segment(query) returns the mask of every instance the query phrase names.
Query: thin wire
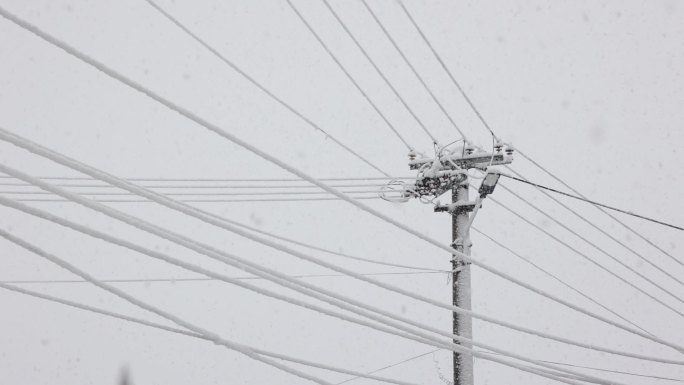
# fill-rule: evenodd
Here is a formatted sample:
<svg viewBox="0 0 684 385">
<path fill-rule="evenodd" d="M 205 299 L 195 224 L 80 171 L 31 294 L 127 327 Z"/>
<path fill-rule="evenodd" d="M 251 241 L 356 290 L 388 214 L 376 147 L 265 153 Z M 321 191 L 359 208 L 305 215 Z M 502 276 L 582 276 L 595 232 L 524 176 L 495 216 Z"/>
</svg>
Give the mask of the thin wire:
<svg viewBox="0 0 684 385">
<path fill-rule="evenodd" d="M 654 375 L 648 375 L 631 372 L 620 371 L 602 368 L 592 367 L 586 366 L 553 361 L 543 360 L 538 360 L 543 362 L 552 364 L 584 369 L 624 375 L 634 376 L 638 377 L 655 379 L 660 380 L 664 380 L 678 382 L 684 382 L 684 379 L 679 379 L 675 378 L 658 376 Z M 486 354 L 499 355 L 498 353 L 488 352 L 483 352 Z"/>
<path fill-rule="evenodd" d="M 651 336 L 635 329 L 626 327 L 575 305 L 513 277 L 489 265 L 462 253 L 453 248 L 438 241 L 376 210 L 360 201 L 356 200 L 316 179 L 298 169 L 255 147 L 186 109 L 161 96 L 65 43 L 15 15 L 0 6 L 0 15 L 13 23 L 38 37 L 48 43 L 60 49 L 112 78 L 145 95 L 166 107 L 178 113 L 189 120 L 229 141 L 246 149 L 258 156 L 301 178 L 330 192 L 358 208 L 428 243 L 453 255 L 457 256 L 532 292 L 536 293 L 561 304 L 573 310 L 621 329 L 679 351 L 684 350 L 682 346 L 667 340 Z"/>
<path fill-rule="evenodd" d="M 317 198 L 281 198 L 259 199 L 184 199 L 178 200 L 179 202 L 192 203 L 232 203 L 247 202 L 251 203 L 260 202 L 300 202 L 323 201 L 338 201 L 342 199 L 335 197 L 327 197 Z M 103 203 L 152 203 L 152 201 L 144 199 L 98 199 L 95 201 Z M 23 198 L 16 200 L 23 202 L 55 202 L 68 203 L 68 200 L 60 199 Z M 380 197 L 374 197 L 362 196 L 360 197 L 354 197 L 354 199 L 367 200 L 380 200 Z"/>
<path fill-rule="evenodd" d="M 250 188 L 257 189 L 288 189 L 292 188 L 299 189 L 304 189 L 319 188 L 318 186 L 286 185 L 214 185 L 216 184 L 202 185 L 193 184 L 187 185 L 180 185 L 158 184 L 141 183 L 141 186 L 148 188 L 172 188 L 177 189 L 181 188 L 188 189 L 246 189 Z M 62 182 L 54 184 L 63 187 L 90 188 L 110 188 L 111 186 L 104 184 L 89 184 L 77 183 Z M 332 184 L 332 186 L 339 188 L 381 187 L 387 184 L 376 184 Z M 15 182 L 9 183 L 5 182 L 0 184 L 4 186 L 29 186 L 28 184 Z"/>
<path fill-rule="evenodd" d="M 594 350 L 654 361 L 681 364 L 677 361 L 650 357 L 591 345 L 536 331 L 499 320 L 432 299 L 374 279 L 362 276 L 353 271 L 318 259 L 284 246 L 227 225 L 222 221 L 217 221 L 215 214 L 207 214 L 203 211 L 175 201 L 55 152 L 0 128 L 0 138 L 38 155 L 80 172 L 153 200 L 162 205 L 273 248 L 326 268 L 355 277 L 360 280 L 391 291 L 452 311 L 533 335 Z M 319 292 L 332 298 L 342 298 L 343 303 L 335 301 L 334 305 L 358 314 L 358 308 L 369 309 L 374 312 L 441 335 L 447 335 L 453 340 L 462 340 L 463 337 L 447 333 L 442 330 L 416 322 L 404 317 L 373 308 L 359 301 L 301 281 L 295 281 L 276 270 L 257 265 L 249 261 L 223 251 L 189 239 L 181 235 L 159 227 L 142 220 L 63 189 L 14 169 L 0 164 L 0 170 L 41 188 L 77 202 L 84 206 L 210 257 L 253 274 L 261 276 L 265 274 L 271 279 L 275 278 L 279 284 L 297 291 L 301 291 L 300 286 L 307 289 L 306 294 L 330 303 L 327 297 L 320 298 Z M 116 240 L 110 236 L 75 224 L 66 220 L 6 198 L 0 197 L 0 204 L 5 205 L 113 243 L 123 245 L 121 240 Z M 556 300 L 595 318 L 622 329 L 677 349 L 678 345 L 626 327 L 557 298 Z M 196 272 L 196 268 L 126 243 L 127 247 Z M 376 316 L 363 310 L 362 315 L 373 320 Z M 234 284 L 244 287 L 242 282 L 233 279 Z M 357 201 L 353 201 L 357 206 L 366 207 Z M 348 302 L 354 306 L 349 310 Z M 337 193 L 343 198 L 347 195 Z M 397 328 L 402 329 L 403 325 L 398 325 Z"/>
<path fill-rule="evenodd" d="M 413 151 L 413 148 L 404 138 L 378 107 L 344 67 L 336 56 L 328 47 L 290 0 L 286 0 L 289 6 L 321 45 L 327 53 L 352 83 L 374 110 L 397 137 L 406 146 L 409 151 Z"/>
<path fill-rule="evenodd" d="M 230 67 L 263 92 L 275 101 L 296 115 L 313 128 L 319 131 L 339 146 L 366 164 L 387 177 L 391 176 L 366 158 L 353 150 L 308 118 L 282 99 L 269 90 L 255 79 L 191 31 L 179 21 L 151 0 L 144 0 L 151 6 L 171 22 L 186 33 L 190 37 L 208 50 L 224 63 Z"/>
<path fill-rule="evenodd" d="M 329 195 L 329 193 L 322 191 L 284 191 L 280 192 L 274 191 L 268 192 L 232 192 L 228 193 L 222 192 L 210 192 L 178 193 L 166 193 L 165 196 L 257 196 L 280 195 L 319 195 L 324 194 Z M 79 191 L 79 194 L 91 196 L 128 196 L 135 195 L 128 192 L 99 192 Z M 43 191 L 0 191 L 0 194 L 15 195 L 52 195 L 51 193 Z M 352 190 L 344 192 L 352 194 L 354 193 L 365 194 L 377 194 L 391 192 L 384 190 Z"/>
<path fill-rule="evenodd" d="M 276 234 L 270 231 L 265 231 L 255 227 L 247 225 L 243 223 L 216 215 L 214 215 L 214 218 L 224 221 L 233 225 L 241 227 L 260 234 L 310 249 L 335 255 L 341 257 L 349 259 L 373 264 L 407 269 L 416 270 L 450 272 L 445 270 L 408 265 L 388 262 L 384 262 L 356 256 L 309 244 Z M 40 180 L 50 180 L 54 178 L 41 177 Z M 107 184 L 100 187 L 115 187 L 111 185 Z M 177 194 L 167 193 L 166 196 L 176 195 Z M 89 176 L 90 180 L 99 180 Z M 60 176 L 57 180 L 61 180 Z M 133 179 L 128 179 L 126 180 L 130 181 Z M 42 193 L 46 191 L 38 191 Z M 34 185 L 26 184 L 30 186 Z"/>
<path fill-rule="evenodd" d="M 383 24 L 379 19 L 376 14 L 368 4 L 366 0 L 361 0 L 363 4 L 369 12 L 374 20 L 405 62 L 430 96 L 461 136 L 464 141 L 467 140 L 465 135 L 461 129 L 450 115 L 442 104 L 410 61 Z"/>
<path fill-rule="evenodd" d="M 443 69 L 444 69 L 448 76 L 474 112 L 493 137 L 498 140 L 498 138 L 490 127 L 458 81 L 455 78 L 429 40 L 412 16 L 401 0 L 397 0 L 397 2 L 403 10 L 406 15 L 426 44 Z"/>
<path fill-rule="evenodd" d="M 628 225 L 621 220 L 610 213 L 600 206 L 593 205 L 599 210 L 616 222 L 647 243 L 663 253 L 677 263 L 684 266 L 684 262 L 681 261 L 662 248 Z M 588 199 L 585 196 L 557 176 L 522 152 L 521 150 L 517 149 L 517 152 L 526 159 L 532 163 L 551 177 L 582 198 Z"/>
<path fill-rule="evenodd" d="M 541 267 L 529 259 L 524 257 L 507 246 L 471 225 L 471 229 L 488 239 L 495 244 L 511 253 L 513 255 L 525 262 L 544 274 L 550 277 L 581 296 L 612 314 L 629 324 L 647 333 L 652 334 L 623 316 L 607 307 L 588 295 L 571 285 L 552 273 Z"/>
<path fill-rule="evenodd" d="M 172 178 L 150 177 L 144 178 L 126 178 L 127 180 L 137 182 L 143 182 L 147 181 L 158 182 L 305 182 L 307 181 L 297 178 L 237 178 Z M 337 178 L 320 178 L 320 180 L 327 181 L 387 181 L 395 179 L 415 179 L 415 176 L 409 176 L 405 177 L 353 177 L 345 178 L 341 177 Z M 95 179 L 88 177 L 51 176 L 39 176 L 38 179 L 51 180 L 71 180 L 94 181 Z M 13 177 L 5 175 L 0 175 L 0 179 L 14 179 Z"/>
<path fill-rule="evenodd" d="M 186 329 L 205 336 L 218 345 L 222 345 L 245 355 L 251 358 L 273 366 L 286 372 L 311 381 L 324 385 L 333 385 L 326 381 L 260 356 L 252 349 L 243 345 L 224 339 L 217 334 L 190 323 L 172 314 L 150 305 L 108 284 L 99 281 L 89 274 L 62 259 L 55 256 L 20 238 L 0 229 L 0 236 L 13 243 L 88 281 L 94 285 L 128 302 L 149 312 L 162 317 Z"/>
<path fill-rule="evenodd" d="M 666 303 L 617 274 L 610 269 L 595 261 L 587 255 L 570 245 L 533 222 L 492 197 L 487 198 L 533 227 L 583 258 L 584 259 L 617 279 L 660 304 L 664 307 L 681 316 L 684 317 L 684 313 Z"/>
<path fill-rule="evenodd" d="M 179 329 L 133 317 L 90 306 L 67 300 L 41 293 L 10 285 L 0 283 L 0 288 L 14 292 L 45 300 L 70 307 L 90 312 L 141 325 L 174 333 L 196 338 L 211 342 L 211 339 L 203 335 L 181 329 Z M 259 354 L 303 365 L 341 373 L 353 375 L 385 382 L 406 385 L 416 385 L 408 382 L 370 375 L 346 369 L 292 357 L 269 351 L 251 347 L 253 351 Z"/>
<path fill-rule="evenodd" d="M 334 317 L 422 343 L 478 357 L 542 376 L 555 379 L 556 377 L 540 370 L 504 360 L 493 359 L 460 344 L 443 341 L 426 333 L 407 327 L 391 320 L 396 319 L 439 334 L 450 334 L 440 330 L 373 307 L 335 293 L 309 285 L 301 281 L 295 281 L 272 269 L 263 268 L 250 270 L 246 265 L 256 265 L 244 260 L 242 265 L 235 263 L 227 264 L 265 277 L 279 284 L 335 306 L 378 322 L 378 324 L 355 318 L 308 303 L 265 289 L 239 281 L 200 267 L 170 257 L 161 253 L 152 251 L 92 229 L 83 227 L 65 219 L 44 213 L 37 215 L 86 234 L 132 249 L 200 274 L 217 278 L 244 288 Z M 209 257 L 215 257 L 214 252 L 231 259 L 231 255 L 196 241 L 178 241 L 186 238 L 150 224 L 137 218 L 91 203 L 74 195 L 74 199 L 95 210 L 114 217 L 128 218 L 128 223 L 146 231 L 189 248 Z M 23 241 L 0 229 L 1 236 L 63 267 L 69 271 L 102 287 L 107 285 L 95 281 L 64 261 L 34 246 Z M 452 339 L 507 355 L 518 360 L 529 361 L 522 356 L 456 335 L 448 335 Z M 0 198 L 3 204 L 32 214 L 40 212 L 37 210 L 11 201 Z M 367 308 L 390 319 L 377 316 L 359 308 Z M 582 374 L 553 367 L 550 368 L 578 375 Z M 609 382 L 593 377 L 599 383 L 608 385 Z M 576 382 L 557 379 L 559 381 L 580 385 Z M 532 364 L 544 366 L 548 365 L 536 361 Z M 20 176 L 5 167 L 5 171 Z M 232 256 L 236 261 L 240 258 Z M 219 258 L 220 261 L 229 262 Z M 314 290 L 324 294 L 315 293 Z"/>
<path fill-rule="evenodd" d="M 537 190 L 570 212 L 578 218 L 606 236 L 626 249 L 646 263 L 677 282 L 684 285 L 684 281 L 672 274 L 666 269 L 662 268 L 632 248 L 586 218 L 570 207 L 539 187 L 535 186 Z M 522 174 L 508 166 L 504 166 L 510 171 L 520 178 L 530 181 L 522 175 Z"/>
<path fill-rule="evenodd" d="M 325 5 L 346 33 L 365 57 L 385 83 L 391 90 L 404 107 L 434 143 L 438 143 L 437 139 L 435 138 L 422 121 L 392 84 L 361 44 L 337 13 L 331 6 L 327 0 L 322 0 Z"/>
<path fill-rule="evenodd" d="M 555 189 L 545 186 L 534 183 L 527 180 L 504 174 L 501 174 L 502 176 L 530 185 L 559 194 L 579 200 L 598 206 L 629 215 L 642 219 L 666 226 L 682 231 L 684 231 L 684 228 L 682 227 L 670 224 L 651 218 L 628 211 L 594 201 L 585 198 L 580 196 L 574 195 Z"/>
<path fill-rule="evenodd" d="M 558 220 L 523 197 L 510 189 L 501 183 L 501 187 L 520 200 L 524 202 L 533 209 L 543 215 L 550 219 L 557 224 L 583 241 L 628 270 L 672 297 L 676 300 L 684 304 L 684 300 L 683 300 L 675 294 L 661 285 L 646 276 L 637 269 L 635 269 L 623 262 L 594 243 L 570 228 L 570 227 Z"/>
<path fill-rule="evenodd" d="M 170 283 L 180 282 L 218 281 L 214 278 L 204 277 L 198 277 L 194 278 L 153 278 L 131 279 L 101 279 L 100 282 L 113 283 L 136 283 L 140 282 L 144 283 L 155 282 L 172 282 Z M 11 280 L 9 281 L 0 281 L 3 284 L 65 284 L 86 283 L 89 281 L 83 280 Z M 405 275 L 432 274 L 444 274 L 444 272 L 438 271 L 423 271 L 419 272 L 390 272 L 368 273 L 358 273 L 365 276 Z M 341 274 L 309 274 L 305 275 L 290 275 L 291 278 L 318 278 L 341 277 L 348 277 L 347 275 Z M 265 278 L 254 276 L 240 276 L 238 277 L 231 277 L 232 279 L 243 280 L 262 280 Z"/>
<path fill-rule="evenodd" d="M 48 295 L 9 285 L 4 285 L 0 284 L 0 288 L 57 303 L 79 309 L 142 325 L 171 332 L 214 342 L 207 336 L 193 332 L 174 328 L 129 316 L 120 314 Z M 256 353 L 267 356 L 304 365 L 356 376 L 387 382 L 403 385 L 416 385 L 407 382 L 375 376 L 371 374 L 357 372 L 346 369 L 331 366 L 297 358 L 256 348 L 250 348 Z M 550 376 L 539 370 L 529 367 L 525 367 L 526 371 L 570 384 L 583 385 L 576 382 L 570 382 Z M 479 352 L 478 350 L 478 354 L 486 354 L 489 353 L 485 351 Z"/>
<path fill-rule="evenodd" d="M 364 374 L 369 375 L 374 374 L 387 369 L 398 366 L 400 365 L 434 353 L 442 349 L 436 349 L 431 351 L 415 356 L 403 360 L 399 362 L 382 367 L 366 373 Z M 354 377 L 335 384 L 336 385 L 341 385 L 355 380 L 362 377 L 360 376 L 356 376 Z"/>
</svg>

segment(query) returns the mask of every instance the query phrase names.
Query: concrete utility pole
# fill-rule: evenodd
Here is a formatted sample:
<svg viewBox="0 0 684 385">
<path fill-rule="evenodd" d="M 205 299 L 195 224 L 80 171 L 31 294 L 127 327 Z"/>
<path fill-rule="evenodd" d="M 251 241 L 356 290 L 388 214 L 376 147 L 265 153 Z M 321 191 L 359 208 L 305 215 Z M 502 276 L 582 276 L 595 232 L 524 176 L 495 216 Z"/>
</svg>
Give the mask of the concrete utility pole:
<svg viewBox="0 0 684 385">
<path fill-rule="evenodd" d="M 456 251 L 469 256 L 472 246 L 469 233 L 470 227 L 485 197 L 493 191 L 499 177 L 498 171 L 488 170 L 489 166 L 508 164 L 512 162 L 513 148 L 497 142 L 491 154 L 466 145 L 460 153 L 451 152 L 444 155 L 440 151 L 434 159 L 425 157 L 417 159 L 416 153 L 409 154 L 409 168 L 419 171 L 415 185 L 408 195 L 413 197 L 435 199 L 450 190 L 452 194 L 452 203 L 444 205 L 436 203 L 434 212 L 447 212 L 452 215 L 452 245 Z M 457 255 L 453 255 L 451 260 L 452 264 L 452 305 L 471 310 L 471 272 L 470 263 L 465 261 Z M 474 385 L 474 368 L 472 356 L 453 352 L 453 363 L 454 385 Z M 453 334 L 472 339 L 472 318 L 453 313 Z M 474 201 L 469 200 L 469 190 L 470 184 L 468 172 L 471 168 L 487 172 L 479 189 L 479 197 Z M 464 347 L 473 348 L 469 344 Z M 461 344 L 457 340 L 453 343 Z"/>
<path fill-rule="evenodd" d="M 453 254 L 452 263 L 452 305 L 471 310 L 471 268 L 470 263 L 464 261 Z M 452 211 L 452 244 L 457 251 L 469 256 L 472 244 L 469 235 L 469 225 L 470 215 L 467 209 Z M 474 385 L 474 365 L 472 356 L 453 353 L 453 366 L 454 384 L 463 385 Z M 465 317 L 453 312 L 453 334 L 472 339 L 472 317 Z M 469 178 L 466 176 L 461 183 L 457 183 L 452 189 L 452 202 L 469 202 Z M 465 346 L 470 348 L 473 346 Z"/>
</svg>

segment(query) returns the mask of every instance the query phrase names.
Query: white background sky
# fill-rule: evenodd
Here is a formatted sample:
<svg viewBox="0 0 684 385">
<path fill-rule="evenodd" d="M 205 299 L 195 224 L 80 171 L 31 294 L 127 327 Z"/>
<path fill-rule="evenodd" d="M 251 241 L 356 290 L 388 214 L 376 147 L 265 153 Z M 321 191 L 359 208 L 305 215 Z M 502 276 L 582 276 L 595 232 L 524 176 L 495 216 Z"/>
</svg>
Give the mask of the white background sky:
<svg viewBox="0 0 684 385">
<path fill-rule="evenodd" d="M 677 1 L 409 1 L 407 6 L 500 137 L 516 145 L 593 199 L 680 224 L 684 221 L 682 150 L 684 139 L 684 4 Z M 285 172 L 193 124 L 4 20 L 0 20 L 0 126 L 121 177 L 289 177 Z M 3 7 L 253 144 L 317 177 L 377 176 L 373 171 L 273 102 L 140 0 L 120 1 L 2 1 Z M 0 380 L 8 384 L 113 384 L 121 366 L 129 366 L 135 384 L 299 384 L 305 382 L 208 343 L 124 323 L 8 292 L 0 292 Z M 325 129 L 393 175 L 408 176 L 406 150 L 360 96 L 283 1 L 160 1 L 162 5 L 207 41 Z M 432 349 L 214 282 L 120 283 L 121 289 L 236 341 L 363 371 L 376 369 Z M 326 202 L 202 204 L 204 208 L 269 231 L 377 260 L 447 269 L 450 256 L 342 202 Z M 490 202 L 486 202 L 475 225 L 660 336 L 684 344 L 683 319 L 602 272 Z M 604 326 L 475 268 L 473 301 L 475 310 L 516 323 L 587 342 L 661 356 L 676 357 L 671 351 Z M 0 226 L 104 278 L 191 277 L 188 273 L 0 207 Z M 385 39 L 359 1 L 330 1 L 399 90 L 443 143 L 458 137 Z M 299 8 L 392 121 L 416 148 L 431 152 L 430 143 L 318 0 L 297 0 Z M 490 139 L 393 0 L 377 0 L 370 3 L 469 137 L 485 146 Z M 151 204 L 120 204 L 116 207 L 292 275 L 329 272 Z M 684 378 L 684 369 L 587 352 L 475 322 L 474 338 L 538 358 Z M 317 278 L 309 281 L 447 330 L 451 314 L 346 278 Z M 242 273 L 71 204 L 39 203 L 39 207 L 236 277 Z M 600 313 L 597 308 L 474 233 L 474 256 L 548 291 Z M 684 290 L 528 187 L 504 180 L 505 184 L 682 297 Z M 69 279 L 73 276 L 6 242 L 0 242 L 0 280 Z M 450 235 L 450 219 L 415 201 L 401 205 L 372 200 L 372 206 L 446 243 Z M 629 273 L 499 188 L 495 196 L 564 240 L 681 310 L 684 306 Z M 33 289 L 150 319 L 157 319 L 86 284 L 32 285 Z M 450 377 L 450 353 L 440 352 L 385 371 L 385 375 L 426 384 L 440 383 L 438 372 Z M 586 217 L 676 275 L 684 276 L 684 268 L 585 205 L 569 202 Z M 1 143 L 0 162 L 35 175 L 76 175 L 66 169 Z M 449 303 L 450 290 L 443 275 L 384 276 L 380 279 Z M 549 381 L 477 360 L 476 384 L 545 384 Z M 682 261 L 682 232 L 620 216 Z M 540 183 L 555 185 L 519 156 L 514 167 Z M 363 273 L 392 270 L 315 254 Z M 667 382 L 623 377 L 623 382 L 640 384 Z M 338 374 L 313 372 L 337 382 L 347 378 Z"/>
</svg>

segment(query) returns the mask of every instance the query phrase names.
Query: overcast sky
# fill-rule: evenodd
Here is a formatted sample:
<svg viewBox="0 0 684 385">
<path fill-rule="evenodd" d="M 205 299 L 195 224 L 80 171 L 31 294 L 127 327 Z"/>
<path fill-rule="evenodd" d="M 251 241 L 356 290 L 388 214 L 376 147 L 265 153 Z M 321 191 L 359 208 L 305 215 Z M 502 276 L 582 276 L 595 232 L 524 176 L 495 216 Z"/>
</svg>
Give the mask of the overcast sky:
<svg viewBox="0 0 684 385">
<path fill-rule="evenodd" d="M 684 139 L 684 3 L 677 1 L 430 1 L 406 0 L 408 8 L 498 135 L 522 150 L 592 199 L 677 224 L 684 223 L 682 143 Z M 0 19 L 0 126 L 120 177 L 291 178 L 286 172 L 215 135 L 48 44 L 6 20 Z M 1 6 L 281 160 L 318 177 L 356 177 L 380 175 L 269 98 L 142 1 L 3 1 Z M 210 343 L 130 324 L 0 290 L 0 383 L 57 385 L 114 384 L 121 368 L 129 367 L 134 384 L 301 384 L 308 383 Z M 213 46 L 330 133 L 394 176 L 410 176 L 405 149 L 283 1 L 159 1 L 160 4 Z M 217 282 L 117 283 L 122 290 L 233 340 L 263 348 L 367 372 L 430 351 L 431 347 L 383 334 Z M 204 203 L 200 207 L 260 228 L 318 245 L 381 261 L 447 269 L 451 256 L 341 201 Z M 608 275 L 488 200 L 475 221 L 477 227 L 660 337 L 684 344 L 683 318 Z M 594 344 L 676 359 L 674 352 L 611 328 L 475 268 L 473 272 L 473 307 L 477 311 L 518 324 Z M 194 277 L 191 273 L 1 207 L 0 227 L 31 241 L 103 279 Z M 459 137 L 358 1 L 330 0 L 333 6 L 407 101 L 443 144 Z M 298 8 L 412 146 L 429 154 L 432 144 L 344 33 L 320 0 L 293 0 Z M 370 0 L 373 8 L 469 138 L 488 147 L 489 136 L 393 0 Z M 155 205 L 118 203 L 117 208 L 289 274 L 324 274 L 328 271 Z M 682 378 L 684 369 L 590 352 L 476 322 L 474 338 L 535 358 Z M 34 203 L 35 206 L 232 276 L 247 274 L 70 203 Z M 308 279 L 313 283 L 446 330 L 452 326 L 450 313 L 345 277 Z M 504 184 L 682 298 L 684 289 L 528 186 L 504 179 Z M 478 235 L 473 233 L 473 256 L 525 281 L 600 314 L 607 313 Z M 681 312 L 684 305 L 629 272 L 500 188 L 494 197 Z M 0 281 L 72 279 L 70 274 L 3 240 L 0 244 Z M 371 206 L 447 244 L 451 233 L 450 217 L 416 201 L 400 204 L 373 199 Z M 42 284 L 23 287 L 160 322 L 166 322 L 87 284 Z M 684 277 L 684 268 L 586 204 L 564 200 L 585 217 L 676 276 Z M 450 352 L 437 352 L 380 373 L 423 384 L 438 384 L 451 376 Z M 34 175 L 73 176 L 77 173 L 0 142 L 0 162 Z M 381 276 L 377 278 L 446 303 L 452 298 L 445 274 Z M 625 222 L 683 262 L 684 237 L 681 232 L 619 214 Z M 476 384 L 545 384 L 549 381 L 477 359 Z M 363 273 L 400 271 L 317 253 L 312 254 Z M 518 156 L 513 167 L 538 183 L 562 187 Z M 615 376 L 628 384 L 663 384 L 667 381 Z M 335 383 L 349 377 L 311 370 Z"/>
</svg>

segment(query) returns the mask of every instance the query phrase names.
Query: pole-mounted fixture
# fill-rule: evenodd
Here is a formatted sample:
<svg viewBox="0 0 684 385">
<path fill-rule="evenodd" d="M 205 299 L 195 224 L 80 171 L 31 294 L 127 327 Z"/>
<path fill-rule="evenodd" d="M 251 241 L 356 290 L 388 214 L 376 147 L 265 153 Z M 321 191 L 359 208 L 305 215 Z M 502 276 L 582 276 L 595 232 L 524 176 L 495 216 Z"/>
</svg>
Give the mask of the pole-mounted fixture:
<svg viewBox="0 0 684 385">
<path fill-rule="evenodd" d="M 446 212 L 452 215 L 452 246 L 458 254 L 454 254 L 451 259 L 453 305 L 471 310 L 471 282 L 470 263 L 465 262 L 459 255 L 470 255 L 471 244 L 469 230 L 485 198 L 493 192 L 501 175 L 499 171 L 492 169 L 491 166 L 510 164 L 513 160 L 513 147 L 499 141 L 495 143 L 491 152 L 484 151 L 464 141 L 460 147 L 454 149 L 442 148 L 437 151 L 434 158 L 427 157 L 413 150 L 409 154 L 409 169 L 418 171 L 415 183 L 411 186 L 405 186 L 401 198 L 404 202 L 412 198 L 418 198 L 424 203 L 433 203 L 435 212 Z M 454 385 L 474 385 L 473 361 L 472 357 L 453 353 Z M 453 313 L 453 334 L 472 339 L 472 321 L 470 317 Z M 477 200 L 469 200 L 469 170 L 475 169 L 486 173 L 479 187 Z M 437 199 L 448 191 L 452 193 L 451 204 L 441 204 Z"/>
</svg>

